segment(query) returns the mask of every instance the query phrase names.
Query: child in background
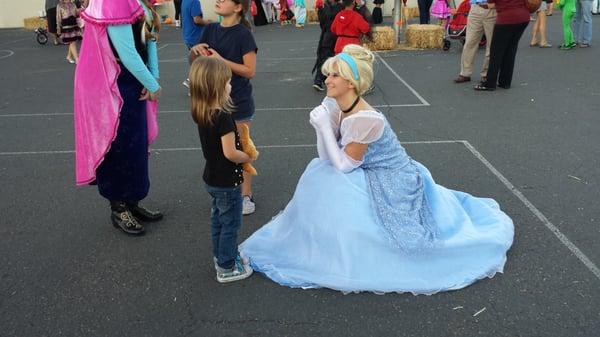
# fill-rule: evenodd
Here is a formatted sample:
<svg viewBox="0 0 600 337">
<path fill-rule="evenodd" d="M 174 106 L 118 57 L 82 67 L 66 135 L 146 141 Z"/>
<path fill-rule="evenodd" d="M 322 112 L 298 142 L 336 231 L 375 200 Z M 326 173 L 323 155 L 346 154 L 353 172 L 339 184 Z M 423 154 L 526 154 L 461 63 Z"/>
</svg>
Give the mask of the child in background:
<svg viewBox="0 0 600 337">
<path fill-rule="evenodd" d="M 446 27 L 446 24 L 448 19 L 451 15 L 450 8 L 448 5 L 446 0 L 436 0 L 434 4 L 431 9 L 431 15 L 439 19 L 439 25 Z"/>
<path fill-rule="evenodd" d="M 366 34 L 371 31 L 369 24 L 363 17 L 363 16 L 354 10 L 356 2 L 355 0 L 343 0 L 342 3 L 344 7 L 344 10 L 337 14 L 331 26 L 331 32 L 338 36 L 334 50 L 336 54 L 341 52 L 344 47 L 349 44 L 360 44 L 360 38 L 361 34 Z"/>
<path fill-rule="evenodd" d="M 303 28 L 305 24 L 307 14 L 305 2 L 304 0 L 294 0 L 294 4 L 296 21 L 296 27 L 299 28 Z"/>
<path fill-rule="evenodd" d="M 292 19 L 294 15 L 289 6 L 288 5 L 287 0 L 279 0 L 279 20 L 281 25 L 285 25 L 289 24 Z"/>
<path fill-rule="evenodd" d="M 315 75 L 312 87 L 319 91 L 325 91 L 325 84 L 324 84 L 326 77 L 321 71 L 321 67 L 328 58 L 335 56 L 334 48 L 335 48 L 337 37 L 331 31 L 331 26 L 336 16 L 343 8 L 341 4 L 336 0 L 325 0 L 325 2 L 317 2 L 316 5 L 320 6 L 317 11 L 321 32 L 317 49 L 317 59 L 312 71 Z"/>
<path fill-rule="evenodd" d="M 63 43 L 68 44 L 68 52 L 66 58 L 67 62 L 74 64 L 78 62 L 77 40 L 78 41 L 82 40 L 82 33 L 77 21 L 79 17 L 79 11 L 75 4 L 70 0 L 61 0 L 56 9 L 57 21 L 57 34 L 61 36 Z"/>
<path fill-rule="evenodd" d="M 563 43 L 559 47 L 559 49 L 564 50 L 568 50 L 573 49 L 576 45 L 576 43 L 571 26 L 576 12 L 576 4 L 575 0 L 561 0 L 557 3 L 557 7 L 562 10 L 562 14 L 563 34 L 564 38 Z"/>
<path fill-rule="evenodd" d="M 380 24 L 383 22 L 382 9 L 382 5 L 384 4 L 384 0 L 374 0 L 373 2 L 375 6 L 372 13 L 372 20 L 374 24 Z"/>
<path fill-rule="evenodd" d="M 213 248 L 213 257 L 215 265 L 217 281 L 221 283 L 231 282 L 247 278 L 252 274 L 252 268 L 243 263 L 238 253 L 237 238 L 242 221 L 242 197 L 240 191 L 243 180 L 241 163 L 252 162 L 251 158 L 241 150 L 240 140 L 235 123 L 230 112 L 232 108 L 230 99 L 232 71 L 223 61 L 217 58 L 202 57 L 195 60 L 192 64 L 189 75 L 192 112 L 192 116 L 198 127 L 203 154 L 206 161 L 203 176 L 206 189 L 212 198 L 211 217 L 211 228 Z"/>
<path fill-rule="evenodd" d="M 257 46 L 250 30 L 250 25 L 245 16 L 249 9 L 249 1 L 243 0 L 229 0 L 215 3 L 215 13 L 224 17 L 220 23 L 213 23 L 206 26 L 198 44 L 192 48 L 192 59 L 199 56 L 222 59 L 233 73 L 231 81 L 231 99 L 235 109 L 232 113 L 233 118 L 238 126 L 245 123 L 249 128 L 254 115 L 255 108 L 250 80 L 255 75 Z M 251 186 L 251 175 L 244 171 L 244 182 L 241 189 L 243 199 L 243 215 L 255 213 L 255 204 L 253 198 Z"/>
</svg>

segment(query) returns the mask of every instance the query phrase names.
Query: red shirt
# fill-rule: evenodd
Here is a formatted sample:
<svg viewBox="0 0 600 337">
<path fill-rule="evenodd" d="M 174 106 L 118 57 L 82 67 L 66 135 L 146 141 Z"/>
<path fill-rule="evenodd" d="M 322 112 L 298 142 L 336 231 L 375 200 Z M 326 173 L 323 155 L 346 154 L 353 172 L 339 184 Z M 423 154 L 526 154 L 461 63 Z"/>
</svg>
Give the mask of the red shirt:
<svg viewBox="0 0 600 337">
<path fill-rule="evenodd" d="M 497 12 L 497 17 L 496 24 L 516 24 L 528 22 L 530 21 L 530 14 L 525 4 L 525 0 L 488 0 L 488 4 L 494 4 Z"/>
<path fill-rule="evenodd" d="M 345 9 L 336 15 L 331 27 L 331 32 L 337 35 L 337 41 L 334 50 L 336 54 L 341 52 L 344 47 L 349 44 L 360 44 L 359 38 L 361 34 L 366 34 L 370 29 L 368 22 L 358 13 L 353 10 Z"/>
</svg>

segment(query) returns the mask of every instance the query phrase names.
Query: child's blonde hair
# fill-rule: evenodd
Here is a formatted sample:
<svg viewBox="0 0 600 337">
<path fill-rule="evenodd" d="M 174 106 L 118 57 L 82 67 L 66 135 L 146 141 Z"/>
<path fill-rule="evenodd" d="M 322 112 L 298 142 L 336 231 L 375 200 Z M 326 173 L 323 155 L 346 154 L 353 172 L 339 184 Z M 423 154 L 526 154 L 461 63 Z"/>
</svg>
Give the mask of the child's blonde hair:
<svg viewBox="0 0 600 337">
<path fill-rule="evenodd" d="M 330 73 L 334 73 L 334 65 L 337 65 L 338 71 L 341 77 L 351 82 L 354 86 L 357 94 L 361 96 L 368 91 L 372 84 L 374 76 L 373 73 L 373 63 L 375 56 L 371 51 L 359 45 L 349 44 L 343 48 L 342 53 L 348 54 L 356 63 L 358 74 L 358 79 L 355 78 L 351 66 L 345 61 L 339 57 L 332 57 L 326 60 L 321 69 L 322 73 L 326 76 Z"/>
<path fill-rule="evenodd" d="M 233 105 L 230 97 L 226 92 L 226 85 L 231 80 L 232 74 L 231 70 L 222 60 L 208 57 L 199 57 L 192 63 L 189 74 L 192 117 L 196 123 L 202 126 L 212 125 L 212 117 L 216 111 L 221 110 L 228 112 L 233 112 Z"/>
</svg>

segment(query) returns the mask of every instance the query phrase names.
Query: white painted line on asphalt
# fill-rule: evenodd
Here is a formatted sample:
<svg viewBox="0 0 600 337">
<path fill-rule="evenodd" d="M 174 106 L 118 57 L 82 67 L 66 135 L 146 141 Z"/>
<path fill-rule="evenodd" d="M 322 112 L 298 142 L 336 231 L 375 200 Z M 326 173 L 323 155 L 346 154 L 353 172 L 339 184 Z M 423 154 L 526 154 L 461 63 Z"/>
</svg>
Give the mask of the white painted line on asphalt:
<svg viewBox="0 0 600 337">
<path fill-rule="evenodd" d="M 38 114 L 6 114 L 0 115 L 0 117 L 8 118 L 15 117 L 34 117 L 53 116 L 71 116 L 74 114 L 72 113 L 40 113 Z"/>
<path fill-rule="evenodd" d="M 54 151 L 33 151 L 11 152 L 0 152 L 0 155 L 5 156 L 45 155 L 60 154 L 71 154 L 75 152 L 74 150 L 56 150 Z M 297 148 L 316 147 L 316 144 L 286 144 L 282 145 L 257 145 L 257 148 L 267 149 L 274 148 Z M 189 151 L 198 151 L 202 149 L 199 147 L 180 147 L 176 148 L 151 148 L 151 152 L 166 152 Z M 441 140 L 437 141 L 424 141 L 402 142 L 402 144 L 434 144 L 453 143 L 457 143 L 461 144 L 466 141 L 460 140 Z"/>
<path fill-rule="evenodd" d="M 401 77 L 394 70 L 382 57 L 377 54 L 376 55 L 376 56 L 392 74 L 410 90 L 422 103 L 422 105 L 426 106 L 430 106 L 430 104 L 413 88 Z"/>
<path fill-rule="evenodd" d="M 559 240 L 566 247 L 582 262 L 587 269 L 600 279 L 600 269 L 565 235 L 553 224 L 547 218 L 540 210 L 536 207 L 502 174 L 472 145 L 467 140 L 436 140 L 434 141 L 420 141 L 402 142 L 402 144 L 446 144 L 451 143 L 462 144 L 504 185 L 508 188 L 508 190 L 520 200 Z M 67 154 L 73 154 L 74 150 L 64 150 L 60 151 L 41 151 L 19 152 L 0 152 L 0 155 L 5 156 L 38 155 Z M 303 148 L 316 147 L 316 144 L 292 144 L 288 145 L 270 145 L 256 146 L 260 149 L 281 148 Z M 150 150 L 153 152 L 199 151 L 200 147 L 188 147 L 184 148 L 156 148 Z"/>
<path fill-rule="evenodd" d="M 32 114 L 0 114 L 0 118 L 25 117 L 40 117 L 63 116 L 72 116 L 74 113 L 36 113 Z M 274 107 L 272 108 L 256 108 L 255 111 L 293 111 L 297 110 L 302 111 L 310 111 L 315 107 Z M 422 107 L 426 105 L 418 103 L 416 104 L 404 104 L 382 105 L 373 105 L 374 108 L 380 108 L 413 107 Z M 189 113 L 189 110 L 166 110 L 162 111 L 159 111 L 159 114 L 188 113 Z"/>
<path fill-rule="evenodd" d="M 160 60 L 159 59 L 159 63 L 187 63 L 188 61 L 187 57 L 183 57 L 181 58 Z"/>
<path fill-rule="evenodd" d="M 12 43 L 33 39 L 30 37 L 26 38 L 23 38 L 11 41 L 0 43 L 0 45 L 12 44 Z"/>
<path fill-rule="evenodd" d="M 10 50 L 0 50 L 0 55 L 0 59 L 8 58 L 9 57 L 13 55 L 14 55 L 14 51 Z"/>
<path fill-rule="evenodd" d="M 258 58 L 258 60 L 263 61 L 263 60 L 270 61 L 277 61 L 282 60 L 280 61 L 299 60 L 310 60 L 315 61 L 316 59 L 317 58 L 313 56 L 311 57 L 297 57 L 279 58 Z"/>
<path fill-rule="evenodd" d="M 164 48 L 170 45 L 170 43 L 164 43 L 166 44 L 161 44 L 161 46 L 157 48 L 157 51 L 159 51 Z"/>
<path fill-rule="evenodd" d="M 536 207 L 506 178 L 473 146 L 467 141 L 462 141 L 466 148 L 490 170 L 534 215 L 558 238 L 560 242 L 570 250 L 585 266 L 590 271 L 600 280 L 600 269 L 565 235 L 553 224 L 549 221 L 545 215 Z"/>
</svg>

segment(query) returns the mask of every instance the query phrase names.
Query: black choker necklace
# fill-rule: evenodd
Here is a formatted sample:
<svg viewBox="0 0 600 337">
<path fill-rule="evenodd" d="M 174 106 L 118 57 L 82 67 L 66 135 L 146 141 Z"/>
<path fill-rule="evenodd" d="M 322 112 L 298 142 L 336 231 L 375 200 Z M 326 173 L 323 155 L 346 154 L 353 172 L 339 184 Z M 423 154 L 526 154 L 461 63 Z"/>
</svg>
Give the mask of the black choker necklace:
<svg viewBox="0 0 600 337">
<path fill-rule="evenodd" d="M 345 110 L 342 109 L 343 114 L 344 113 L 347 113 L 353 110 L 358 103 L 360 99 L 360 96 L 357 96 L 357 97 L 350 107 L 349 109 Z"/>
</svg>

